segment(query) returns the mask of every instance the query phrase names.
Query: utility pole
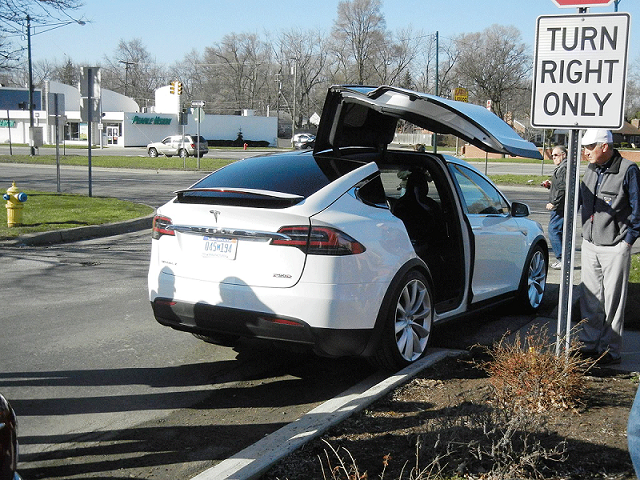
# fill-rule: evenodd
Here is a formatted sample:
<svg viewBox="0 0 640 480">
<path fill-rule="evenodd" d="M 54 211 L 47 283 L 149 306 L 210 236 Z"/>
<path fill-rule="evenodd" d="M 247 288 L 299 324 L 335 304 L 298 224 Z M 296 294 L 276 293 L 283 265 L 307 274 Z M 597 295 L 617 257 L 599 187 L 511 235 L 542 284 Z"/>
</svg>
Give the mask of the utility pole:
<svg viewBox="0 0 640 480">
<path fill-rule="evenodd" d="M 29 94 L 28 96 L 30 125 L 29 134 L 30 152 L 30 156 L 35 156 L 35 148 L 33 144 L 33 137 L 32 139 L 34 124 L 34 111 L 33 96 L 34 92 L 33 83 L 32 67 L 31 44 L 31 19 L 28 14 L 26 18 L 27 26 L 27 35 L 28 57 L 28 72 Z"/>
<path fill-rule="evenodd" d="M 125 80 L 124 91 L 124 95 L 127 96 L 128 76 L 129 65 L 134 65 L 135 62 L 125 61 L 122 60 L 118 62 L 121 63 L 125 65 Z"/>
</svg>

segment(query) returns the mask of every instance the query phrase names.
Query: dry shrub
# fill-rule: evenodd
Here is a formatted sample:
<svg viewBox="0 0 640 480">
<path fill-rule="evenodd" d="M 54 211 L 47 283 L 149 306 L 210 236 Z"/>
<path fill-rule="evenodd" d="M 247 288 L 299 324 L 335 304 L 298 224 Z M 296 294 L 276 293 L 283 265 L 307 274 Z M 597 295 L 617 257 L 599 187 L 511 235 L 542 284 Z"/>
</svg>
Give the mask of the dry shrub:
<svg viewBox="0 0 640 480">
<path fill-rule="evenodd" d="M 556 345 L 548 343 L 549 337 L 547 327 L 534 325 L 528 330 L 523 340 L 519 334 L 513 339 L 506 335 L 492 347 L 485 348 L 491 359 L 477 365 L 488 373 L 490 382 L 494 390 L 495 398 L 499 406 L 509 409 L 524 408 L 531 411 L 542 412 L 551 409 L 566 409 L 575 407 L 579 402 L 585 388 L 585 373 L 595 364 L 594 360 L 582 358 L 579 353 L 579 343 L 575 338 L 570 344 L 569 354 L 555 355 Z"/>
</svg>

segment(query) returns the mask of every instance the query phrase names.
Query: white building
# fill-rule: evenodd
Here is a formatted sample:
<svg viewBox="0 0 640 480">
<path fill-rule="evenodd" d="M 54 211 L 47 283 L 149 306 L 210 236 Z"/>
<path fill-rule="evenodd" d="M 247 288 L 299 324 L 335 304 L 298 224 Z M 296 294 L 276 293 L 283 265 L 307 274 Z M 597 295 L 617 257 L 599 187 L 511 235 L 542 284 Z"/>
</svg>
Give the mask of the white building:
<svg viewBox="0 0 640 480">
<path fill-rule="evenodd" d="M 181 96 L 170 92 L 170 86 L 156 90 L 156 106 L 143 113 L 135 100 L 107 89 L 101 89 L 101 116 L 92 124 L 93 145 L 144 146 L 151 142 L 162 140 L 165 136 L 185 133 L 196 134 L 199 126 L 191 112 L 187 116 L 187 125 L 180 125 Z M 44 90 L 34 90 L 34 127 L 42 132 L 43 144 L 55 144 L 55 107 L 53 102 L 48 102 L 52 94 L 64 94 L 64 114 L 58 117 L 60 132 L 60 142 L 75 143 L 87 143 L 88 125 L 80 119 L 80 93 L 77 88 L 57 82 L 51 81 L 46 83 Z M 277 117 L 249 116 L 246 111 L 244 116 L 220 115 L 205 115 L 200 124 L 200 135 L 209 140 L 236 140 L 240 131 L 246 140 L 267 142 L 272 146 L 277 146 Z M 29 109 L 20 109 L 28 104 L 28 90 L 0 87 L 0 143 L 29 143 L 29 128 L 30 124 Z"/>
</svg>

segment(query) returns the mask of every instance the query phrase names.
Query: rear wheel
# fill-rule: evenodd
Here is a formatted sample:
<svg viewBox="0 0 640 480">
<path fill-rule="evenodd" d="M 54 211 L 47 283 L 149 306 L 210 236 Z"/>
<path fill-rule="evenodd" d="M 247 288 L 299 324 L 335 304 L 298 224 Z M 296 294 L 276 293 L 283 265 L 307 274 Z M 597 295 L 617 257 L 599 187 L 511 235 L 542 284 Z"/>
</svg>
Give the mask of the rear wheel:
<svg viewBox="0 0 640 480">
<path fill-rule="evenodd" d="M 545 291 L 548 267 L 547 256 L 540 245 L 536 245 L 532 250 L 525 265 L 519 289 L 518 298 L 518 303 L 521 308 L 528 312 L 532 312 L 538 309 L 542 303 Z"/>
<path fill-rule="evenodd" d="M 148 153 L 149 157 L 154 157 L 152 158 L 158 157 L 158 152 L 155 148 L 151 147 L 153 148 L 149 148 Z"/>
<path fill-rule="evenodd" d="M 394 369 L 402 368 L 414 362 L 422 357 L 426 351 L 431 332 L 433 319 L 433 299 L 430 286 L 424 275 L 417 271 L 410 271 L 394 291 L 384 320 L 380 342 L 374 355 L 371 360 L 375 365 L 383 368 Z"/>
<path fill-rule="evenodd" d="M 189 156 L 186 150 L 187 149 L 180 149 L 178 153 L 181 158 L 185 158 Z"/>
</svg>

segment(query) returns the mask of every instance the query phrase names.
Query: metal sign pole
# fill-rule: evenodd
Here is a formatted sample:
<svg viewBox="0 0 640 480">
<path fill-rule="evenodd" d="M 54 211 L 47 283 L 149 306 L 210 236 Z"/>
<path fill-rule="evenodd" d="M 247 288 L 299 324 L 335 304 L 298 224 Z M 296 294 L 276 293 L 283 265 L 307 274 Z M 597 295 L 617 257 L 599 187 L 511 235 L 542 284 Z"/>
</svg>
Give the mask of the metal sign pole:
<svg viewBox="0 0 640 480">
<path fill-rule="evenodd" d="M 88 136 L 88 196 L 92 197 L 92 135 L 92 130 L 91 126 L 92 122 L 93 98 L 93 87 L 94 89 L 93 80 L 93 68 L 87 69 L 88 75 L 88 95 L 87 102 Z"/>
<path fill-rule="evenodd" d="M 566 187 L 562 249 L 562 265 L 559 298 L 556 344 L 556 356 L 560 356 L 562 347 L 561 342 L 564 326 L 565 346 L 565 355 L 568 359 L 570 351 L 570 339 L 572 310 L 573 276 L 575 261 L 576 222 L 578 207 L 578 197 L 580 177 L 580 155 L 579 130 L 573 128 L 570 133 L 568 158 L 567 162 Z"/>
<path fill-rule="evenodd" d="M 10 151 L 10 155 L 12 156 L 13 154 L 12 149 L 11 130 L 11 122 L 9 113 L 9 109 L 7 109 L 7 117 L 8 131 L 8 135 Z"/>
<path fill-rule="evenodd" d="M 53 94 L 54 102 L 55 128 L 56 155 L 56 162 L 57 184 L 57 192 L 60 193 L 61 191 L 60 176 L 60 165 L 59 142 L 59 121 L 58 98 L 58 93 Z"/>
</svg>

